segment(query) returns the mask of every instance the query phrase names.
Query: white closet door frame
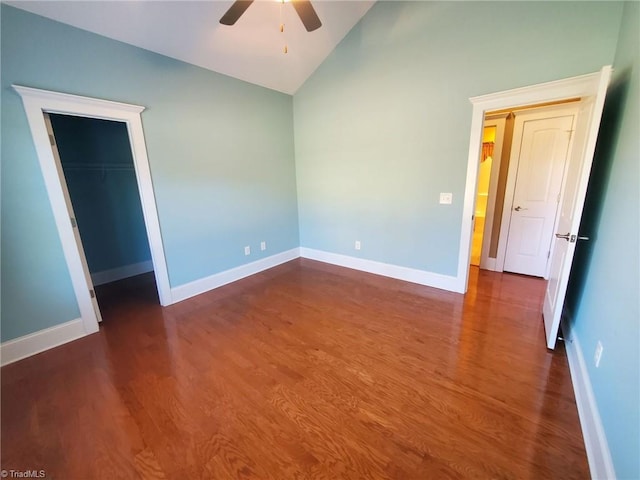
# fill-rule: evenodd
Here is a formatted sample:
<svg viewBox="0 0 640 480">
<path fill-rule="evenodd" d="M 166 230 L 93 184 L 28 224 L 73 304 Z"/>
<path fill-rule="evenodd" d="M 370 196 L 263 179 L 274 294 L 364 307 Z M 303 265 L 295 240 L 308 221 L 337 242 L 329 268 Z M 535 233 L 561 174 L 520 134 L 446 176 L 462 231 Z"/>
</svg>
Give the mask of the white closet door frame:
<svg viewBox="0 0 640 480">
<path fill-rule="evenodd" d="M 62 114 L 124 122 L 127 127 L 149 243 L 160 302 L 164 306 L 172 303 L 171 293 L 164 251 L 141 118 L 141 113 L 146 107 L 13 85 L 14 90 L 21 96 L 50 201 L 79 308 L 85 332 L 89 334 L 98 331 L 98 319 L 91 300 L 90 289 L 84 274 L 79 247 L 75 239 L 69 213 L 65 201 L 61 178 L 57 169 L 46 127 L 44 113 Z"/>
</svg>

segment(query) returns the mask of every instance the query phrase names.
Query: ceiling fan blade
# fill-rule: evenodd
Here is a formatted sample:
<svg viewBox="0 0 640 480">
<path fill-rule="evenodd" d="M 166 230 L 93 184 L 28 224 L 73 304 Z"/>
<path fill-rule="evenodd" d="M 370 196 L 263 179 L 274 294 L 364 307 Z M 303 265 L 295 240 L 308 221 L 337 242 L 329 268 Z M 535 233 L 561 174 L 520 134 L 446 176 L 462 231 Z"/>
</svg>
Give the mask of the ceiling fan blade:
<svg viewBox="0 0 640 480">
<path fill-rule="evenodd" d="M 240 17 L 253 2 L 253 0 L 236 0 L 232 5 L 221 18 L 219 23 L 230 26 L 235 24 Z"/>
<path fill-rule="evenodd" d="M 315 30 L 319 28 L 322 24 L 314 8 L 309 0 L 292 0 L 291 2 L 307 31 L 310 32 Z"/>
</svg>

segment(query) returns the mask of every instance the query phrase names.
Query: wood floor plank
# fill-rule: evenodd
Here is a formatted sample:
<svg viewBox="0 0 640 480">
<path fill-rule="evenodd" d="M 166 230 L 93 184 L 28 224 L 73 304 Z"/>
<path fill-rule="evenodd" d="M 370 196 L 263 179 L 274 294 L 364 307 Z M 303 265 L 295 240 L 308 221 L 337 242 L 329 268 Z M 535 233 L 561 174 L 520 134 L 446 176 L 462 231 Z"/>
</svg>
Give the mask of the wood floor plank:
<svg viewBox="0 0 640 480">
<path fill-rule="evenodd" d="M 566 357 L 561 344 L 555 352 L 546 350 L 540 310 L 545 286 L 541 279 L 471 269 L 469 292 L 465 296 L 303 259 L 299 259 L 164 309 L 159 306 L 152 275 L 145 275 L 97 288 L 104 321 L 99 333 L 4 367 L 1 373 L 1 469 L 45 469 L 48 478 L 81 479 L 159 479 L 182 478 L 225 479 L 357 479 L 493 478 L 498 479 L 589 478 L 588 467 Z"/>
</svg>

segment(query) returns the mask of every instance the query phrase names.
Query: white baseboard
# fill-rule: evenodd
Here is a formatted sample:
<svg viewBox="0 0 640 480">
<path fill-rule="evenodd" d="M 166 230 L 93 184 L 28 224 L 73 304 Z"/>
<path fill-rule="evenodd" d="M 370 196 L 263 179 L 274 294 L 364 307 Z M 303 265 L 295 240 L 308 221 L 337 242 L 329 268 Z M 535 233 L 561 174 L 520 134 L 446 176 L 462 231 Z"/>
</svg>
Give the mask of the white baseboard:
<svg viewBox="0 0 640 480">
<path fill-rule="evenodd" d="M 300 256 L 299 247 L 262 259 L 191 282 L 171 289 L 171 296 L 174 303 L 185 300 L 192 297 L 263 271 L 281 264 L 295 259 Z"/>
<path fill-rule="evenodd" d="M 172 304 L 181 301 L 301 257 L 415 283 L 456 292 L 456 277 L 449 276 L 363 259 L 306 248 L 295 248 L 257 261 L 206 277 L 171 289 Z M 0 347 L 0 364 L 5 365 L 88 335 L 81 319 L 77 319 L 2 343 Z M 95 285 L 108 282 L 153 270 L 152 262 L 142 262 L 142 263 L 97 273 L 98 277 L 93 279 Z"/>
<path fill-rule="evenodd" d="M 98 272 L 92 273 L 91 275 L 92 281 L 94 286 L 112 282 L 126 278 L 153 271 L 154 267 L 152 261 L 148 259 L 148 261 L 141 262 Z"/>
<path fill-rule="evenodd" d="M 565 344 L 578 411 L 591 475 L 592 479 L 605 480 L 614 480 L 616 476 L 611 455 L 592 387 L 582 350 L 578 338 L 570 332 L 569 337 Z"/>
<path fill-rule="evenodd" d="M 81 318 L 70 321 L 48 328 L 5 342 L 0 345 L 0 364 L 3 366 L 44 351 L 77 339 L 87 335 Z"/>
<path fill-rule="evenodd" d="M 375 274 L 432 287 L 455 292 L 459 291 L 458 281 L 457 277 L 449 276 L 385 263 L 354 257 L 301 247 L 300 252 L 301 257 Z"/>
</svg>

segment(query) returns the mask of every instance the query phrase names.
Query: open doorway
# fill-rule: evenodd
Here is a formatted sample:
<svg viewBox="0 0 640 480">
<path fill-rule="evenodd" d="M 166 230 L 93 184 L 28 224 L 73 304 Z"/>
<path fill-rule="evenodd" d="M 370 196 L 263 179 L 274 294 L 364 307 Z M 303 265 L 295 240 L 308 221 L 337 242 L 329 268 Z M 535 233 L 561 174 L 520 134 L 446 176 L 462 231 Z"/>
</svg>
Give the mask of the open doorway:
<svg viewBox="0 0 640 480">
<path fill-rule="evenodd" d="M 498 112 L 486 112 L 484 121 L 482 150 L 480 156 L 477 180 L 477 192 L 470 264 L 483 269 L 516 273 L 546 278 L 553 239 L 553 228 L 555 224 L 567 160 L 570 154 L 580 98 L 572 98 L 561 101 L 523 107 L 517 106 Z"/>
<path fill-rule="evenodd" d="M 463 211 L 462 232 L 457 277 L 459 291 L 466 293 L 469 279 L 472 234 L 477 185 L 478 160 L 482 143 L 483 125 L 486 113 L 512 109 L 516 106 L 529 107 L 536 105 L 561 102 L 579 97 L 577 113 L 569 134 L 573 144 L 565 161 L 554 221 L 551 228 L 552 244 L 548 253 L 546 277 L 548 281 L 546 285 L 542 312 L 548 349 L 555 348 L 567 286 L 577 240 L 588 240 L 587 236 L 581 236 L 579 232 L 580 222 L 607 89 L 611 76 L 611 66 L 604 66 L 599 72 L 472 98 L 470 100 L 473 105 L 466 184 Z M 518 203 L 512 209 L 518 211 L 526 209 Z M 521 237 L 527 241 L 527 230 Z"/>
<path fill-rule="evenodd" d="M 508 128 L 508 113 L 499 113 L 497 114 L 485 114 L 482 137 L 482 146 L 479 161 L 477 185 L 476 202 L 472 243 L 471 264 L 483 269 L 496 270 L 495 247 L 492 242 L 498 236 L 493 234 L 495 227 L 495 219 L 500 218 L 502 211 L 503 196 L 498 192 L 501 181 L 506 175 L 506 167 L 508 163 L 502 160 L 503 156 L 508 155 L 508 149 L 510 144 L 511 132 Z"/>
<path fill-rule="evenodd" d="M 71 115 L 45 113 L 45 121 L 51 140 L 54 157 L 59 162 L 62 173 L 63 189 L 67 192 L 70 212 L 78 235 L 78 243 L 97 303 L 96 312 L 99 320 L 106 318 L 104 308 L 108 306 L 110 312 L 118 299 L 132 298 L 132 294 L 139 291 L 143 283 L 154 292 L 156 287 L 153 274 L 153 264 L 136 177 L 134 163 L 126 123 L 122 122 Z M 159 303 L 156 293 L 154 303 Z M 147 294 L 143 300 L 150 301 Z"/>
<path fill-rule="evenodd" d="M 485 234 L 485 223 L 488 207 L 489 189 L 494 153 L 496 130 L 496 126 L 488 126 L 485 124 L 483 131 L 483 141 L 478 174 L 474 227 L 473 232 L 471 258 L 470 264 L 480 267 L 483 242 Z"/>
</svg>

